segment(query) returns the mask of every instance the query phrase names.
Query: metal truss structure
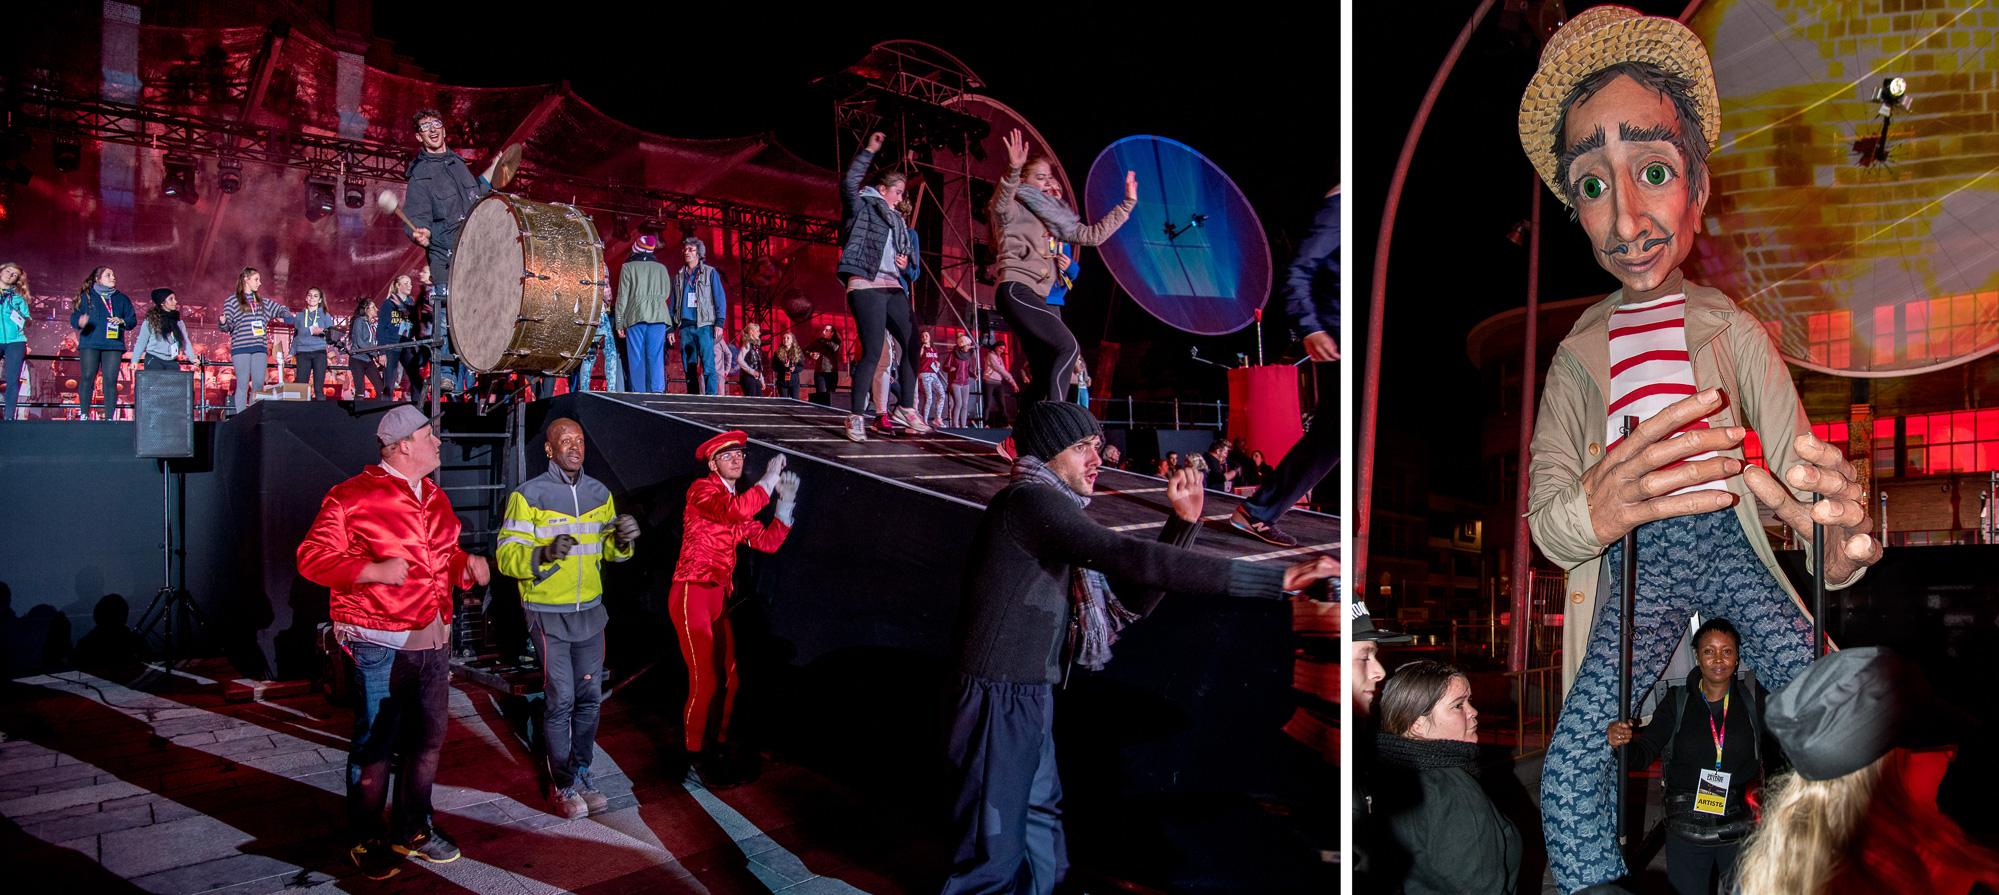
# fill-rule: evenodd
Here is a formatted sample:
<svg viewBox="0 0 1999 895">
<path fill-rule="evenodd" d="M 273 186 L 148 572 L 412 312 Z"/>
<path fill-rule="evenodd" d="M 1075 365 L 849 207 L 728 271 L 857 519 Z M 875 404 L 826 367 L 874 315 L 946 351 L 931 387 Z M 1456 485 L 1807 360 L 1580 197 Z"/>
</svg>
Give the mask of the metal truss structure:
<svg viewBox="0 0 1999 895">
<path fill-rule="evenodd" d="M 301 168 L 323 176 L 402 181 L 412 152 L 408 147 L 267 127 L 236 120 L 188 114 L 165 109 L 31 90 L 20 94 L 10 109 L 13 128 L 46 133 L 58 138 L 83 139 L 161 149 L 167 152 Z M 517 174 L 513 190 L 531 198 L 577 205 L 591 210 L 735 231 L 745 234 L 832 245 L 838 243 L 838 222 L 779 210 L 526 167 Z"/>
</svg>

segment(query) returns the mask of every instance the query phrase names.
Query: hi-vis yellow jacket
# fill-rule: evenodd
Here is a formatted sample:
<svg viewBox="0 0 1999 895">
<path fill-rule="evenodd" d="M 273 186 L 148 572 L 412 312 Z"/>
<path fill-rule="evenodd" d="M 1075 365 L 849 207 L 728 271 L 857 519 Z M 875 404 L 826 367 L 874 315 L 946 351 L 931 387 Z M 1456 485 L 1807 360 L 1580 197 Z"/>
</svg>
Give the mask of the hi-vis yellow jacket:
<svg viewBox="0 0 1999 895">
<path fill-rule="evenodd" d="M 580 611 L 596 606 L 602 597 L 601 562 L 605 557 L 616 563 L 632 557 L 631 546 L 621 550 L 606 529 L 617 515 L 609 490 L 595 479 L 579 472 L 573 482 L 553 463 L 546 473 L 526 482 L 509 495 L 498 540 L 497 559 L 500 573 L 518 579 L 522 598 L 532 611 Z M 548 544 L 564 533 L 578 541 L 566 557 L 558 562 L 536 566 L 534 549 Z"/>
</svg>

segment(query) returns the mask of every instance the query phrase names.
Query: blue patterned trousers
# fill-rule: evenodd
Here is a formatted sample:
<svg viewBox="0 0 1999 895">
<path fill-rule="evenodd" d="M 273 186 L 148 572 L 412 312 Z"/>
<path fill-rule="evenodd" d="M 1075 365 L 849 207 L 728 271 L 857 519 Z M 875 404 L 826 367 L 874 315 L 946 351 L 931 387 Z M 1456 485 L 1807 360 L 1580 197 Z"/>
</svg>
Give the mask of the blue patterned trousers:
<svg viewBox="0 0 1999 895">
<path fill-rule="evenodd" d="M 1729 619 L 1742 632 L 1741 659 L 1772 692 L 1790 681 L 1810 660 L 1810 621 L 1753 553 L 1732 508 L 1649 523 L 1637 529 L 1638 587 L 1634 616 L 1632 697 L 1639 700 L 1653 686 L 1669 659 L 1692 613 Z M 1605 558 L 1611 581 L 1577 677 L 1566 698 L 1544 765 L 1541 800 L 1544 839 L 1558 889 L 1569 893 L 1625 876 L 1626 866 L 1616 841 L 1613 793 L 1617 763 L 1606 739 L 1607 724 L 1637 707 L 1617 712 L 1622 543 L 1611 546 Z"/>
</svg>

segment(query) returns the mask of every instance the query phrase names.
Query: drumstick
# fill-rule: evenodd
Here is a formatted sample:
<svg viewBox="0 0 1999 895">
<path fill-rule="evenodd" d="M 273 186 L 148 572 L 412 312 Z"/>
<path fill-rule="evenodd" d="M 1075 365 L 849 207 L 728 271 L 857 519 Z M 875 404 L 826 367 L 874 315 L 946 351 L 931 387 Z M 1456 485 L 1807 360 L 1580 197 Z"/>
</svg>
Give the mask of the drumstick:
<svg viewBox="0 0 1999 895">
<path fill-rule="evenodd" d="M 385 212 L 392 212 L 406 224 L 412 232 L 418 229 L 400 209 L 398 200 L 391 191 L 383 190 L 378 194 L 377 201 L 378 208 Z"/>
</svg>

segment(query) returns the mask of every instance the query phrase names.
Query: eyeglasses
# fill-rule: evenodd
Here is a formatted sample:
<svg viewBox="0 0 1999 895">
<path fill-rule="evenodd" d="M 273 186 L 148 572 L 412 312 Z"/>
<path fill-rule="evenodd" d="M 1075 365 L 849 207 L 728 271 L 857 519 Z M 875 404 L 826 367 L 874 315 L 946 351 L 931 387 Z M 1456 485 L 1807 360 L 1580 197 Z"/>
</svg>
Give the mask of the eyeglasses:
<svg viewBox="0 0 1999 895">
<path fill-rule="evenodd" d="M 746 449 L 732 449 L 719 452 L 711 456 L 711 459 L 721 460 L 733 457 L 740 460 L 746 458 Z"/>
<path fill-rule="evenodd" d="M 444 129 L 444 125 L 440 121 L 431 120 L 421 124 L 416 128 L 420 132 L 435 131 L 440 131 Z"/>
</svg>

